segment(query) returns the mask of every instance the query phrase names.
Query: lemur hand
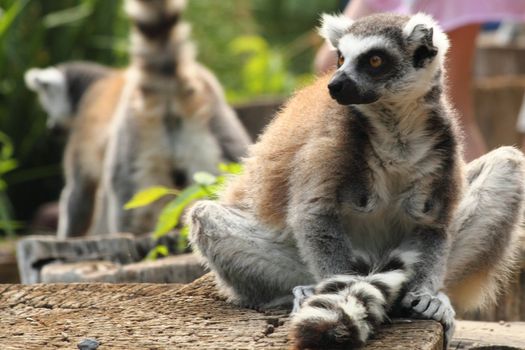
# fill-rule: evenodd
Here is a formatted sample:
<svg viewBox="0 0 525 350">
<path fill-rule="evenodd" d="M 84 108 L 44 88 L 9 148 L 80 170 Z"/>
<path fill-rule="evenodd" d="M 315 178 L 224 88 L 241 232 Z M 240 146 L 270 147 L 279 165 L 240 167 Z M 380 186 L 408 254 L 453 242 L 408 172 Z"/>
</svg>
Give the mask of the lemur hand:
<svg viewBox="0 0 525 350">
<path fill-rule="evenodd" d="M 404 308 L 411 310 L 413 317 L 434 320 L 439 322 L 443 325 L 445 333 L 445 350 L 452 339 L 455 327 L 455 312 L 447 295 L 439 291 L 435 296 L 427 292 L 408 292 L 403 299 L 401 303 Z"/>
<path fill-rule="evenodd" d="M 293 307 L 291 314 L 297 313 L 301 308 L 302 304 L 311 296 L 314 295 L 315 290 L 315 286 L 313 285 L 308 285 L 306 286 L 297 286 L 293 288 L 292 292 L 294 296 Z"/>
</svg>

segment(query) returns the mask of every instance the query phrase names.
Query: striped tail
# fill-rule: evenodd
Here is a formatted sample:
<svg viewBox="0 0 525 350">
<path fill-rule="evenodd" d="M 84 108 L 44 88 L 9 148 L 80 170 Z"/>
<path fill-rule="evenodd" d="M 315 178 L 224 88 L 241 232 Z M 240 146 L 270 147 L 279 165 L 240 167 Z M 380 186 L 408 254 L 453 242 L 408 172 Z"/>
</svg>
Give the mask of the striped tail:
<svg viewBox="0 0 525 350">
<path fill-rule="evenodd" d="M 315 288 L 315 293 L 305 301 L 301 308 L 292 318 L 292 331 L 291 336 L 295 349 L 313 349 L 318 348 L 341 349 L 350 349 L 363 346 L 376 327 L 387 319 L 387 313 L 398 298 L 402 289 L 409 280 L 412 270 L 409 266 L 417 259 L 417 254 L 413 252 L 405 252 L 391 257 L 379 272 L 372 272 L 366 276 L 350 275 L 340 275 L 321 281 Z"/>
<path fill-rule="evenodd" d="M 132 64 L 140 69 L 143 82 L 152 81 L 160 76 L 171 78 L 177 78 L 177 68 L 195 60 L 195 51 L 193 45 L 189 40 L 190 26 L 181 21 L 180 17 L 186 5 L 186 0 L 126 0 L 125 9 L 133 24 L 133 29 L 131 37 L 131 46 Z"/>
</svg>

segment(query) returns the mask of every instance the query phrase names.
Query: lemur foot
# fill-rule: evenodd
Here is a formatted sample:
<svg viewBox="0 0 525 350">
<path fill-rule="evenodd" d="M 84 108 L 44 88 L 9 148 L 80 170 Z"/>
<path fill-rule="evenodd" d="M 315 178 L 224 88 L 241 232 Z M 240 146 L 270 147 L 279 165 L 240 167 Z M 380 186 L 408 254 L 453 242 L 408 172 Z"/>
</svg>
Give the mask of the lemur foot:
<svg viewBox="0 0 525 350">
<path fill-rule="evenodd" d="M 402 300 L 402 306 L 412 311 L 412 316 L 414 317 L 434 320 L 439 322 L 443 325 L 445 333 L 445 341 L 444 348 L 446 349 L 452 338 L 455 327 L 455 312 L 448 297 L 443 292 L 438 292 L 435 296 L 426 292 L 408 292 Z"/>
<path fill-rule="evenodd" d="M 307 285 L 305 286 L 297 286 L 293 288 L 292 292 L 294 296 L 293 307 L 291 314 L 294 314 L 298 312 L 303 304 L 310 296 L 314 295 L 315 290 L 315 286 L 313 285 Z"/>
</svg>

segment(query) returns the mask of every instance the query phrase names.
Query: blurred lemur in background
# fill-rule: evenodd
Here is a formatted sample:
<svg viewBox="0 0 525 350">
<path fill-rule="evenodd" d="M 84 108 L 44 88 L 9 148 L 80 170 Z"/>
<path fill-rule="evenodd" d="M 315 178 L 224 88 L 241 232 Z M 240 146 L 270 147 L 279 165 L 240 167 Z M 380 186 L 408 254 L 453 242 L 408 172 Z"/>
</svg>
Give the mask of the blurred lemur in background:
<svg viewBox="0 0 525 350">
<path fill-rule="evenodd" d="M 378 326 L 390 316 L 401 315 L 436 320 L 444 325 L 448 343 L 454 330 L 454 309 L 471 310 L 494 299 L 514 262 L 522 217 L 524 190 L 524 158 L 521 152 L 511 147 L 501 147 L 466 165 L 463 160 L 456 117 L 447 100 L 444 80 L 444 59 L 449 45 L 447 37 L 430 17 L 420 13 L 412 17 L 383 14 L 363 18 L 353 22 L 345 16 L 324 16 L 321 33 L 338 52 L 338 69 L 296 94 L 275 118 L 246 158 L 244 173 L 231 180 L 218 202 L 206 201 L 197 203 L 188 214 L 191 225 L 190 241 L 216 275 L 218 285 L 229 300 L 243 306 L 263 308 L 293 303 L 292 338 L 296 348 L 351 348 L 363 345 Z"/>
<path fill-rule="evenodd" d="M 31 68 L 25 74 L 25 80 L 26 86 L 37 94 L 42 108 L 48 113 L 48 118 L 46 124 L 49 129 L 68 132 L 72 126 L 75 117 L 79 109 L 82 98 L 88 89 L 98 80 L 108 76 L 111 72 L 111 68 L 91 62 L 74 61 L 60 64 L 55 67 L 48 67 L 43 69 L 37 68 Z"/>
<path fill-rule="evenodd" d="M 72 75 L 60 67 L 43 70 L 29 70 L 25 77 L 29 87 L 38 93 L 43 106 L 50 115 L 49 120 L 59 120 L 62 126 L 72 125 L 64 158 L 66 185 L 60 197 L 59 237 L 81 236 L 89 232 L 95 234 L 123 232 L 144 233 L 152 230 L 163 202 L 126 212 L 123 205 L 138 191 L 150 186 L 182 187 L 188 185 L 196 171 L 217 172 L 217 165 L 222 161 L 238 161 L 244 155 L 251 140 L 232 109 L 227 103 L 222 89 L 214 75 L 195 60 L 195 51 L 189 39 L 189 26 L 181 21 L 181 13 L 185 7 L 185 0 L 125 0 L 125 8 L 132 21 L 131 64 L 124 70 L 112 70 L 97 66 L 82 65 Z M 79 76 L 86 76 L 82 98 L 78 99 L 76 93 L 69 93 Z M 51 81 L 58 87 L 52 89 L 38 81 Z"/>
</svg>

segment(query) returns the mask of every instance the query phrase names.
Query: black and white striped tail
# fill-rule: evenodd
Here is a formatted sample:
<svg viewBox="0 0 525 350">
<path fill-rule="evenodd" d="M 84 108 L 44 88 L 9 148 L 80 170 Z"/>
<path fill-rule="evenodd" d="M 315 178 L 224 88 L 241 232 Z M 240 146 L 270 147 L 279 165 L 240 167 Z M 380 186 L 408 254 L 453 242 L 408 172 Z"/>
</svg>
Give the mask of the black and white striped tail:
<svg viewBox="0 0 525 350">
<path fill-rule="evenodd" d="M 410 259 L 405 259 L 399 256 L 395 256 L 383 266 L 395 266 L 395 269 L 371 273 L 365 276 L 351 275 L 338 275 L 320 282 L 315 288 L 315 293 L 305 301 L 301 308 L 292 318 L 292 332 L 291 336 L 294 343 L 295 349 L 314 349 L 319 348 L 340 349 L 350 349 L 363 346 L 376 327 L 387 319 L 387 313 L 392 305 L 397 299 L 401 290 L 410 278 L 411 270 L 403 261 L 408 260 L 412 263 L 414 254 L 409 253 Z"/>
<path fill-rule="evenodd" d="M 173 77 L 176 73 L 178 65 L 188 56 L 192 59 L 194 55 L 193 45 L 189 41 L 189 26 L 180 20 L 181 14 L 184 10 L 186 5 L 186 0 L 126 0 L 125 9 L 132 22 L 131 51 L 133 64 L 147 75 Z"/>
</svg>

